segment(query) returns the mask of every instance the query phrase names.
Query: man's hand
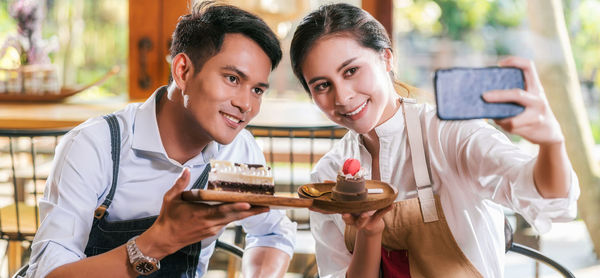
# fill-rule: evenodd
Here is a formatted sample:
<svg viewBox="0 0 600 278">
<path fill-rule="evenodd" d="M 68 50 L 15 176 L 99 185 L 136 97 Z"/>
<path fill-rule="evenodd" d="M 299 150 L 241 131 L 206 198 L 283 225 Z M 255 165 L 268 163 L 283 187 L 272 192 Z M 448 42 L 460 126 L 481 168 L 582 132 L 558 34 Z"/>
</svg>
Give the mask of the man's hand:
<svg viewBox="0 0 600 278">
<path fill-rule="evenodd" d="M 535 68 L 533 62 L 527 59 L 516 57 L 512 57 L 500 61 L 498 65 L 520 68 L 523 72 L 525 80 L 525 90 L 517 89 L 486 92 L 483 96 L 487 102 L 513 102 L 523 106 L 525 110 L 517 116 L 494 121 L 506 131 L 520 136 L 535 144 L 544 145 L 562 144 L 564 140 L 559 124 L 551 110 Z"/>
<path fill-rule="evenodd" d="M 252 207 L 247 203 L 234 203 L 215 205 L 210 205 L 185 201 L 181 199 L 181 194 L 189 183 L 190 179 L 190 170 L 186 168 L 170 190 L 165 193 L 160 213 L 155 223 L 145 232 L 138 238 L 137 243 L 142 252 L 146 255 L 160 259 L 190 244 L 198 242 L 206 238 L 214 236 L 225 226 L 231 222 L 245 218 L 254 215 L 269 211 L 269 207 Z"/>
</svg>

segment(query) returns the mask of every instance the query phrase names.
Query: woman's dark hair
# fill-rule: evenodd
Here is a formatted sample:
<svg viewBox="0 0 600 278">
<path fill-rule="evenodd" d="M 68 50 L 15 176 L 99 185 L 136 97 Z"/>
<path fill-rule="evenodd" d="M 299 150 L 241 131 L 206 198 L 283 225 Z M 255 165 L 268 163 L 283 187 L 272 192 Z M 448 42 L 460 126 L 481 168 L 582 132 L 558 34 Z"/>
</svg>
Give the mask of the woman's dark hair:
<svg viewBox="0 0 600 278">
<path fill-rule="evenodd" d="M 196 1 L 192 7 L 190 13 L 181 17 L 172 35 L 172 42 L 170 50 L 171 59 L 178 54 L 183 52 L 190 58 L 196 71 L 200 70 L 205 62 L 220 51 L 224 38 L 225 34 L 232 33 L 238 33 L 244 35 L 257 43 L 271 60 L 272 70 L 277 66 L 281 59 L 282 55 L 280 44 L 276 36 L 263 20 L 250 13 L 230 5 L 218 3 L 214 1 Z"/>
<path fill-rule="evenodd" d="M 309 92 L 309 88 L 303 76 L 301 65 L 307 53 L 318 39 L 324 36 L 335 34 L 347 34 L 353 37 L 363 46 L 374 50 L 378 52 L 392 48 L 390 40 L 384 27 L 374 18 L 368 13 L 360 8 L 347 4 L 339 3 L 321 6 L 318 10 L 312 12 L 303 19 L 295 31 L 291 44 L 290 52 L 291 62 L 294 73 L 299 80 L 306 91 Z"/>
</svg>

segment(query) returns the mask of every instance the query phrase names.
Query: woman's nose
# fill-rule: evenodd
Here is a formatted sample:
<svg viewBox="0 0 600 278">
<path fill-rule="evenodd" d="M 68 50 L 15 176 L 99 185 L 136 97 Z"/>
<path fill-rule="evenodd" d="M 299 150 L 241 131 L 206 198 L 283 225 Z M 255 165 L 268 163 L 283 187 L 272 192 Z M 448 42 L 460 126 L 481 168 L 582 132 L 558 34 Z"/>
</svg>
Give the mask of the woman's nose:
<svg viewBox="0 0 600 278">
<path fill-rule="evenodd" d="M 354 93 L 351 89 L 347 88 L 343 88 L 337 87 L 335 89 L 335 104 L 338 105 L 344 105 L 348 103 L 353 97 Z"/>
</svg>

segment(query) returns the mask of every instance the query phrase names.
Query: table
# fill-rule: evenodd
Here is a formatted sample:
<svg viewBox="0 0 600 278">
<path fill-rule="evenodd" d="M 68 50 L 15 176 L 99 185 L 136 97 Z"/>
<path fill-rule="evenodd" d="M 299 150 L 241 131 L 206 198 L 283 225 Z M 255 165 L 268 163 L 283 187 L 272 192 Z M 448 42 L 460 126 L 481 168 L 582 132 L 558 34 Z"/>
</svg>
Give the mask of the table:
<svg viewBox="0 0 600 278">
<path fill-rule="evenodd" d="M 0 102 L 0 129 L 26 129 L 31 130 L 42 129 L 65 128 L 73 127 L 92 117 L 108 114 L 123 108 L 131 102 L 123 99 L 110 100 L 90 102 L 76 101 L 57 103 L 20 103 Z M 265 98 L 261 106 L 261 110 L 255 119 L 251 120 L 251 125 L 280 127 L 327 126 L 335 125 L 312 103 L 286 100 Z"/>
</svg>

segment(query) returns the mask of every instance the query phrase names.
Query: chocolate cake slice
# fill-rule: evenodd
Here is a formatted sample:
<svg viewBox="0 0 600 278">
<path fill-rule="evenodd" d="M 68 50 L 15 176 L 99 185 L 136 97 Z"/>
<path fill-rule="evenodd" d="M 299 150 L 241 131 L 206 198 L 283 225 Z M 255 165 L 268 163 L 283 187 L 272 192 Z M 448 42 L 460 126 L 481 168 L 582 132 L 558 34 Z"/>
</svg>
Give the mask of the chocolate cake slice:
<svg viewBox="0 0 600 278">
<path fill-rule="evenodd" d="M 259 194 L 274 195 L 274 181 L 270 167 L 257 164 L 253 164 L 233 163 L 228 161 L 212 160 L 207 189 L 212 190 L 227 191 Z"/>
</svg>

